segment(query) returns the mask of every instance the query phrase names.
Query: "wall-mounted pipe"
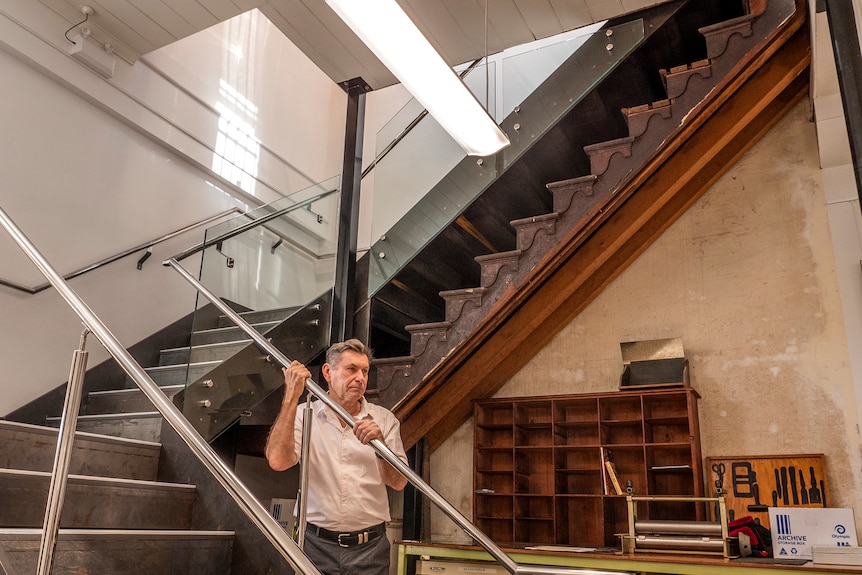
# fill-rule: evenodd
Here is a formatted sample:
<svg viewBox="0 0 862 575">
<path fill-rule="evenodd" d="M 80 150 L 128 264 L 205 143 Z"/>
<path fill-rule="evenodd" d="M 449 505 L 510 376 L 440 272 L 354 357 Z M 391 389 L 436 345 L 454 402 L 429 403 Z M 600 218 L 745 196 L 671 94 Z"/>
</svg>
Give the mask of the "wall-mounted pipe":
<svg viewBox="0 0 862 575">
<path fill-rule="evenodd" d="M 859 157 L 862 152 L 862 58 L 852 0 L 824 0 L 830 32 L 845 120 L 847 129 L 857 193 L 860 199 L 860 209 L 862 209 L 862 162 Z"/>
</svg>

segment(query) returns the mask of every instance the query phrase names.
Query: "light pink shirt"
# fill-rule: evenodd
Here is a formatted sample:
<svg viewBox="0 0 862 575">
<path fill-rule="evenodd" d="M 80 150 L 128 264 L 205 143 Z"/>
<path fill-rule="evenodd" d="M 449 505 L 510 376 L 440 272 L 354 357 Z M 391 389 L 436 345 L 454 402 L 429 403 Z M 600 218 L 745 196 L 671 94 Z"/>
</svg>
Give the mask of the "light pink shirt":
<svg viewBox="0 0 862 575">
<path fill-rule="evenodd" d="M 313 419 L 309 452 L 310 460 L 307 505 L 307 522 L 329 530 L 343 532 L 359 530 L 390 520 L 387 490 L 378 469 L 374 450 L 371 446 L 362 444 L 354 435 L 351 427 L 343 427 L 334 412 L 318 400 L 312 403 Z M 383 433 L 385 443 L 402 461 L 407 462 L 400 433 L 400 424 L 395 416 L 385 408 L 368 403 L 363 397 L 358 420 L 370 414 Z M 299 404 L 295 424 L 295 446 L 297 457 L 301 454 L 302 431 L 305 404 Z"/>
</svg>

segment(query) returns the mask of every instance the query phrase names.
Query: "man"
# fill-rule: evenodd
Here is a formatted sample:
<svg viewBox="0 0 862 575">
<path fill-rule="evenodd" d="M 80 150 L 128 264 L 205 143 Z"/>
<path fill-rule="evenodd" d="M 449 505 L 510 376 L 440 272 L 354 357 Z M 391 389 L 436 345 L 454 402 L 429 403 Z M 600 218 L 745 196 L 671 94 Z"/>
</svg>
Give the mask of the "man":
<svg viewBox="0 0 862 575">
<path fill-rule="evenodd" d="M 360 341 L 353 339 L 330 346 L 321 372 L 329 385 L 328 395 L 354 417 L 356 424 L 351 430 L 321 401 L 312 402 L 313 418 L 308 464 L 309 476 L 307 494 L 307 526 L 304 551 L 323 574 L 330 575 L 389 575 L 390 544 L 385 534 L 385 522 L 390 519 L 386 485 L 400 491 L 408 481 L 394 468 L 378 456 L 368 442 L 381 439 L 402 461 L 407 462 L 400 434 L 400 423 L 388 409 L 367 402 L 364 398 L 372 351 Z M 287 470 L 300 460 L 304 414 L 298 402 L 310 373 L 304 365 L 296 361 L 284 369 L 285 393 L 280 412 L 271 430 L 266 447 L 266 455 L 270 466 L 277 471 Z"/>
</svg>

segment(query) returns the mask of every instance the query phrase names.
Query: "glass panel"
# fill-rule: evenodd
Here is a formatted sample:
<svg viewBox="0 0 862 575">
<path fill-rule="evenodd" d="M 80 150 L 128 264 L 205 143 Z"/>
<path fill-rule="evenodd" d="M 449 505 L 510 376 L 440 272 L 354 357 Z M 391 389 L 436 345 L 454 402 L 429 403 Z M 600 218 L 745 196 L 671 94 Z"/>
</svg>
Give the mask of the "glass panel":
<svg viewBox="0 0 862 575">
<path fill-rule="evenodd" d="M 201 257 L 200 281 L 238 312 L 289 358 L 307 361 L 327 346 L 338 227 L 339 178 L 334 178 L 208 229 L 204 243 L 217 242 L 203 250 Z M 282 384 L 280 369 L 267 369 L 263 362 L 266 354 L 229 320 L 218 316 L 204 298 L 199 296 L 189 352 L 183 406 L 185 415 L 205 438 L 212 439 L 242 415 L 250 416 L 254 407 Z"/>
<path fill-rule="evenodd" d="M 371 238 L 380 238 L 406 215 L 409 219 L 410 237 L 418 236 L 419 246 L 423 245 L 451 220 L 448 216 L 450 210 L 459 208 L 460 194 L 453 196 L 450 184 L 444 180 L 466 157 L 465 152 L 431 116 L 425 116 L 410 131 L 404 139 L 400 141 L 383 157 L 374 170 L 375 203 L 371 223 Z M 377 135 L 378 146 L 387 147 L 391 142 L 390 135 L 397 136 L 423 109 L 412 99 Z M 484 104 L 485 65 L 475 67 L 465 81 Z M 470 179 L 476 180 L 468 187 L 486 186 L 493 180 L 494 172 L 480 167 L 476 170 L 468 170 Z M 409 212 L 436 184 L 440 198 L 431 199 L 432 206 L 418 207 L 418 214 Z M 494 81 L 494 63 L 489 68 L 489 77 Z M 466 162 L 476 168 L 476 159 Z M 379 158 L 384 149 L 379 148 L 377 154 Z M 471 193 L 467 200 L 474 198 Z"/>
<path fill-rule="evenodd" d="M 446 226 L 459 216 L 499 175 L 498 170 L 504 170 L 516 161 L 644 39 L 643 21 L 638 19 L 582 37 L 552 44 L 502 60 L 501 66 L 492 61 L 488 67 L 478 67 L 464 80 L 481 102 L 487 102 L 492 115 L 498 107 L 502 114 L 516 109 L 500 124 L 512 142 L 495 158 L 479 159 L 467 156 L 430 116 L 426 117 L 378 163 L 374 173 L 374 191 L 375 203 L 371 238 L 379 238 L 370 249 L 369 298 L 373 295 Z M 397 131 L 387 127 L 377 139 L 384 145 L 391 143 L 386 137 Z M 399 126 L 410 123 L 399 115 Z M 486 97 L 486 86 L 496 88 Z M 498 67 L 503 70 L 498 79 Z"/>
<path fill-rule="evenodd" d="M 641 18 L 617 26 L 597 31 L 579 45 L 573 53 L 543 81 L 541 85 L 519 104 L 517 113 L 510 114 L 501 124 L 512 144 L 502 151 L 504 167 L 508 167 L 519 158 L 621 62 L 644 38 L 644 26 Z M 512 76 L 511 86 L 518 86 L 517 91 L 522 91 L 521 83 L 539 68 L 536 63 L 542 54 L 526 53 L 504 60 L 504 67 L 507 79 Z M 544 48 L 555 59 L 567 52 L 567 48 L 554 45 Z"/>
</svg>

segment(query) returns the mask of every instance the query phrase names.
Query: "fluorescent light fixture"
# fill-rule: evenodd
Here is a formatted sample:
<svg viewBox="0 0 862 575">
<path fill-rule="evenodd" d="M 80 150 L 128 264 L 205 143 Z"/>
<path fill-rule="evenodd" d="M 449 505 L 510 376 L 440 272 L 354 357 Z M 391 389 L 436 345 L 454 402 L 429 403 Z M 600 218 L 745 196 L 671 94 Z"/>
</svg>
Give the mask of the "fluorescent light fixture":
<svg viewBox="0 0 862 575">
<path fill-rule="evenodd" d="M 474 156 L 489 156 L 510 144 L 508 138 L 451 68 L 444 61 L 394 0 L 326 0 L 326 2 L 467 153 Z"/>
</svg>

